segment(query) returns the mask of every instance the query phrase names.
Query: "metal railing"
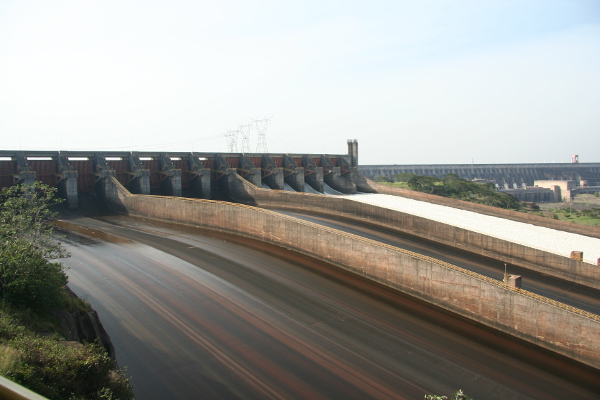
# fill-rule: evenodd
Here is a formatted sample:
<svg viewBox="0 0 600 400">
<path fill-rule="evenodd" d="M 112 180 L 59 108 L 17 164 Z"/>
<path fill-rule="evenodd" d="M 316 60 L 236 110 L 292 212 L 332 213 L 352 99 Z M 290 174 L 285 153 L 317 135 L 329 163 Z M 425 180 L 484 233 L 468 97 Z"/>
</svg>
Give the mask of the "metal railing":
<svg viewBox="0 0 600 400">
<path fill-rule="evenodd" d="M 16 383 L 11 381 L 4 377 L 0 376 L 0 399 L 5 400 L 48 400 L 47 398 L 40 395 Z"/>
</svg>

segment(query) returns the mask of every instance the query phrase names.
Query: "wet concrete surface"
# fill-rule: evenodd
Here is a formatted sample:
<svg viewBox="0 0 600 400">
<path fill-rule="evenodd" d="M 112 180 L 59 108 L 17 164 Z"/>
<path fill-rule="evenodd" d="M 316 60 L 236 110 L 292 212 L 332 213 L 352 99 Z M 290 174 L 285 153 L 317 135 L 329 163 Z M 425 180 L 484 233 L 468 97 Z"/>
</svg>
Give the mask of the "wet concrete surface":
<svg viewBox="0 0 600 400">
<path fill-rule="evenodd" d="M 119 364 L 128 367 L 138 400 L 152 399 L 422 399 L 425 393 L 448 394 L 460 388 L 475 399 L 600 399 L 600 375 L 598 371 L 466 320 L 308 257 L 266 244 L 180 225 L 122 216 L 107 216 L 100 219 L 74 218 L 64 222 L 61 229 L 70 231 L 63 240 L 72 257 L 63 261 L 69 267 L 70 288 L 87 299 L 97 311 L 115 346 Z"/>
</svg>

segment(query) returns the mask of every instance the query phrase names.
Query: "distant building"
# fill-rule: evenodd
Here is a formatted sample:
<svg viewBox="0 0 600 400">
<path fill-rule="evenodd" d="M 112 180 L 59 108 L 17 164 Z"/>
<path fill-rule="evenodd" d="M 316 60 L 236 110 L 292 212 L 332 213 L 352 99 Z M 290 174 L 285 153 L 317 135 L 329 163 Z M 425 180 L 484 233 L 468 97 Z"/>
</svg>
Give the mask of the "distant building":
<svg viewBox="0 0 600 400">
<path fill-rule="evenodd" d="M 536 180 L 533 185 L 542 188 L 548 188 L 553 190 L 555 194 L 555 202 L 570 202 L 573 196 L 572 190 L 577 188 L 577 181 L 569 180 Z"/>
</svg>

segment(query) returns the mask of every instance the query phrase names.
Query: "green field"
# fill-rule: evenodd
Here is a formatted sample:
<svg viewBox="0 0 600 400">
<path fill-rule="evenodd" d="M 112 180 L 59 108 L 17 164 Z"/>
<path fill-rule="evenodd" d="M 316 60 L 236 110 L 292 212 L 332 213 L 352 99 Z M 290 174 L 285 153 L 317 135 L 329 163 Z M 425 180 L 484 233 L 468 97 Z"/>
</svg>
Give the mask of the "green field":
<svg viewBox="0 0 600 400">
<path fill-rule="evenodd" d="M 540 211 L 534 213 L 543 216 L 579 224 L 584 225 L 600 227 L 600 198 L 590 194 L 577 195 L 570 203 L 539 203 Z"/>
</svg>

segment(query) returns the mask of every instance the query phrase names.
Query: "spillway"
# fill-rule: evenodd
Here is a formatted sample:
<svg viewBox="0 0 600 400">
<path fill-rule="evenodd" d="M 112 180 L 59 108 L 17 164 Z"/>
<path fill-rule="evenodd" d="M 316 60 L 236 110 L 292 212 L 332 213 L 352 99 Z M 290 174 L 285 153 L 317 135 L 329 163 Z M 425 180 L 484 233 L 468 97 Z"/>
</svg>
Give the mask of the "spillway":
<svg viewBox="0 0 600 400">
<path fill-rule="evenodd" d="M 347 199 L 419 216 L 453 226 L 469 230 L 563 256 L 570 257 L 571 251 L 583 251 L 585 262 L 595 264 L 600 256 L 600 239 L 595 238 L 505 219 L 440 205 L 396 196 L 381 194 L 360 194 L 349 196 L 342 196 Z"/>
<path fill-rule="evenodd" d="M 298 399 L 417 399 L 428 393 L 448 393 L 462 387 L 474 399 L 594 399 L 598 384 L 594 383 L 595 371 L 449 314 L 309 258 L 274 246 L 213 234 L 207 235 L 195 228 L 160 222 L 116 216 L 104 217 L 105 221 L 83 219 L 71 220 L 91 236 L 66 238 L 67 246 L 73 257 L 68 259 L 70 284 L 78 294 L 87 298 L 97 310 L 115 345 L 120 364 L 128 366 L 138 399 L 254 399 L 275 398 Z"/>
<path fill-rule="evenodd" d="M 316 190 L 311 186 L 307 183 L 305 181 L 304 185 L 304 188 L 306 193 L 317 194 L 323 194 Z"/>
<path fill-rule="evenodd" d="M 332 188 L 328 185 L 325 182 L 324 187 L 324 194 L 329 195 L 342 195 L 344 194 Z"/>
</svg>

